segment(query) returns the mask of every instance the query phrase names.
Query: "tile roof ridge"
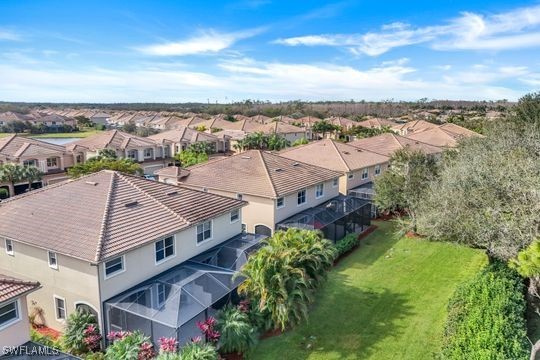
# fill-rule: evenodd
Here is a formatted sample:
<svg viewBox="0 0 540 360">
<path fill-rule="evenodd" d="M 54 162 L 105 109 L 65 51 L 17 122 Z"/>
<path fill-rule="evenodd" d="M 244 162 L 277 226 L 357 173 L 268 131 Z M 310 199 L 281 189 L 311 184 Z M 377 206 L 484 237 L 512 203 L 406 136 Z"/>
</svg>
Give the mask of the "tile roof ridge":
<svg viewBox="0 0 540 360">
<path fill-rule="evenodd" d="M 12 135 L 8 135 L 10 136 L 6 137 L 6 141 L 4 142 L 3 146 L 0 146 L 0 151 L 6 147 L 16 136 L 17 138 L 17 134 L 15 133 Z"/>
<path fill-rule="evenodd" d="M 331 139 L 328 139 L 331 143 L 338 154 L 339 157 L 345 166 L 348 172 L 352 170 L 346 162 L 341 153 L 337 147 L 335 140 Z"/>
<path fill-rule="evenodd" d="M 106 142 L 104 147 L 106 147 L 111 143 L 113 139 L 116 135 L 119 132 L 117 131 L 119 130 L 115 129 L 110 132 L 111 134 L 111 135 L 107 142 Z"/>
<path fill-rule="evenodd" d="M 4 275 L 0 274 L 0 283 L 16 285 L 27 285 L 36 286 L 36 287 L 41 285 L 39 281 L 32 281 L 22 280 L 14 278 L 9 277 L 11 278 L 2 277 L 6 275 Z"/>
<path fill-rule="evenodd" d="M 99 263 L 101 256 L 104 242 L 105 238 L 105 232 L 107 227 L 110 210 L 111 201 L 115 183 L 116 183 L 116 179 L 117 173 L 111 171 L 111 179 L 108 190 L 107 194 L 107 198 L 104 211 L 100 229 L 98 243 L 94 260 Z"/>
<path fill-rule="evenodd" d="M 116 175 L 138 191 L 142 194 L 150 199 L 168 211 L 174 216 L 189 225 L 192 223 L 173 210 L 168 206 L 154 197 L 131 180 L 136 178 L 135 176 L 125 175 L 127 174 L 116 173 Z M 146 181 L 150 183 L 154 183 L 155 181 L 140 178 L 140 180 Z"/>
<path fill-rule="evenodd" d="M 273 195 L 276 197 L 278 196 L 274 182 L 271 176 L 270 177 L 270 172 L 266 163 L 266 160 L 263 155 L 263 151 L 259 150 L 255 150 L 259 155 L 261 161 L 264 167 L 265 172 L 269 181 L 271 185 Z M 279 156 L 269 153 L 264 153 L 266 154 L 274 156 Z M 283 158 L 280 155 L 279 158 Z"/>
</svg>

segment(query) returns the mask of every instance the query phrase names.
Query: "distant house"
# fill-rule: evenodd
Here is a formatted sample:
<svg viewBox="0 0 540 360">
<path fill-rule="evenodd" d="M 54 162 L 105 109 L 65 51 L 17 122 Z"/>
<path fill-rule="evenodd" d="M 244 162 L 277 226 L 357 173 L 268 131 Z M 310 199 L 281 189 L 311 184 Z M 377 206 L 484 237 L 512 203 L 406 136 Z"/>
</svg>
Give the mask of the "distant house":
<svg viewBox="0 0 540 360">
<path fill-rule="evenodd" d="M 12 277 L 0 274 L 0 357 L 5 353 L 8 347 L 19 346 L 30 341 L 30 327 L 28 317 L 27 295 L 35 291 L 40 288 L 40 283 L 35 281 L 27 281 Z"/>
<path fill-rule="evenodd" d="M 98 155 L 100 150 L 109 149 L 114 151 L 119 158 L 128 158 L 140 163 L 146 174 L 153 174 L 154 171 L 167 165 L 169 160 L 173 155 L 171 145 L 167 144 L 159 143 L 152 139 L 131 134 L 118 130 L 110 130 L 67 144 L 66 149 L 76 154 L 82 156 L 84 161 L 89 159 Z"/>
<path fill-rule="evenodd" d="M 410 121 L 403 124 L 399 124 L 392 127 L 392 130 L 396 132 L 400 135 L 405 136 L 420 132 L 426 130 L 435 128 L 439 125 L 423 120 L 413 120 L 415 121 Z"/>
<path fill-rule="evenodd" d="M 436 127 L 413 133 L 407 136 L 409 139 L 418 141 L 443 148 L 451 148 L 457 146 L 459 141 L 465 138 L 472 137 L 478 137 L 482 135 L 455 124 L 447 123 Z"/>
<path fill-rule="evenodd" d="M 104 125 L 108 125 L 110 121 L 111 115 L 107 113 L 103 112 L 97 112 L 89 117 L 89 118 L 93 123 L 98 124 Z"/>
<path fill-rule="evenodd" d="M 356 188 L 372 182 L 388 168 L 390 157 L 367 150 L 363 150 L 353 146 L 330 139 L 319 140 L 308 144 L 286 149 L 280 152 L 281 156 L 294 160 L 304 162 L 324 168 L 339 172 L 340 173 L 339 184 L 339 192 L 347 196 L 350 191 Z"/>
<path fill-rule="evenodd" d="M 212 134 L 202 132 L 183 126 L 175 129 L 162 132 L 147 137 L 159 144 L 167 146 L 172 150 L 171 156 L 188 148 L 192 144 L 199 142 L 205 142 L 212 146 L 216 152 L 227 152 L 229 149 L 229 144 L 226 138 L 220 138 Z"/>
<path fill-rule="evenodd" d="M 398 150 L 405 149 L 417 150 L 429 154 L 438 154 L 442 152 L 443 148 L 418 141 L 392 133 L 383 134 L 371 137 L 360 139 L 347 143 L 348 145 L 390 157 Z"/>
<path fill-rule="evenodd" d="M 219 301 L 227 297 L 241 281 L 232 277 L 247 258 L 243 251 L 255 245 L 262 238 L 242 232 L 242 214 L 245 201 L 143 179 L 110 171 L 102 171 L 84 177 L 43 188 L 0 203 L 0 263 L 4 274 L 15 277 L 35 279 L 42 285 L 29 295 L 27 307 L 21 302 L 21 316 L 35 307 L 42 308 L 46 326 L 62 331 L 68 316 L 79 308 L 97 315 L 103 334 L 113 330 L 141 330 L 155 341 L 162 336 L 177 336 L 183 344 L 198 332 L 194 320 L 203 320 L 214 312 Z"/>
<path fill-rule="evenodd" d="M 178 177 L 178 184 L 182 186 L 239 199 L 245 200 L 249 203 L 244 210 L 243 221 L 247 230 L 259 234 L 270 235 L 274 232 L 276 225 L 287 218 L 310 208 L 321 204 L 339 195 L 339 178 L 342 174 L 338 172 L 291 159 L 265 151 L 250 150 L 245 152 L 221 159 L 193 166 L 186 169 L 189 173 Z"/>
<path fill-rule="evenodd" d="M 397 125 L 398 124 L 394 121 L 390 120 L 381 118 L 371 118 L 357 123 L 357 126 L 361 126 L 366 128 L 370 128 L 381 129 L 386 127 L 390 128 Z"/>
<path fill-rule="evenodd" d="M 21 165 L 37 167 L 44 175 L 42 181 L 44 186 L 50 184 L 66 179 L 65 170 L 74 165 L 76 160 L 71 152 L 67 151 L 63 146 L 48 143 L 40 140 L 14 134 L 0 139 L 0 164 L 5 163 L 16 163 Z M 25 191 L 29 184 L 24 181 L 16 185 L 16 193 L 20 193 Z M 41 183 L 35 185 L 40 187 Z"/>
</svg>

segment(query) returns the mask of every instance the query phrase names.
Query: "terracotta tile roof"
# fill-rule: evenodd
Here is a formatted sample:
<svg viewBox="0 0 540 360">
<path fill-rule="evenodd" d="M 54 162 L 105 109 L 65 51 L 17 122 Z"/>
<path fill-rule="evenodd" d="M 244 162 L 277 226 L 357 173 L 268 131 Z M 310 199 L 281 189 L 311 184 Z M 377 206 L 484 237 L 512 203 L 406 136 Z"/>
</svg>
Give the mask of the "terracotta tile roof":
<svg viewBox="0 0 540 360">
<path fill-rule="evenodd" d="M 341 117 L 329 117 L 331 118 L 326 118 L 325 120 L 335 125 L 342 126 L 340 127 L 346 128 L 350 128 L 357 125 L 357 122 L 347 118 Z"/>
<path fill-rule="evenodd" d="M 352 146 L 330 139 L 326 139 L 299 146 L 285 149 L 279 155 L 295 160 L 304 162 L 336 171 L 342 172 L 348 172 L 358 170 L 363 168 L 385 163 L 389 161 L 389 157 L 366 150 L 362 150 Z"/>
<path fill-rule="evenodd" d="M 151 139 L 134 135 L 118 130 L 110 130 L 70 143 L 67 147 L 68 149 L 78 145 L 89 149 L 93 151 L 108 148 L 124 150 L 128 147 L 133 147 L 156 146 L 157 144 Z"/>
<path fill-rule="evenodd" d="M 424 120 L 413 120 L 415 121 L 410 121 L 404 124 L 402 124 L 396 125 L 392 127 L 392 130 L 400 132 L 407 134 L 408 133 L 414 133 L 438 127 L 438 125 Z"/>
<path fill-rule="evenodd" d="M 256 122 L 264 124 L 268 123 L 272 121 L 272 118 L 268 117 L 269 116 L 259 115 L 254 115 L 256 116 L 252 116 L 250 119 Z"/>
<path fill-rule="evenodd" d="M 160 144 L 166 141 L 177 143 L 184 142 L 214 142 L 219 141 L 217 137 L 211 134 L 200 132 L 184 126 L 179 127 L 179 128 L 171 130 L 158 133 L 154 135 L 148 136 L 148 138 Z"/>
<path fill-rule="evenodd" d="M 360 126 L 368 128 L 381 128 L 386 126 L 390 127 L 395 126 L 398 124 L 395 122 L 390 120 L 378 118 L 374 118 L 370 119 L 358 122 L 357 125 Z"/>
<path fill-rule="evenodd" d="M 250 150 L 233 156 L 220 159 L 209 163 L 196 165 L 189 168 L 190 175 L 181 181 L 189 186 L 212 189 L 271 198 L 277 198 L 331 179 L 341 176 L 341 173 L 336 172 L 320 167 L 289 159 L 279 155 L 268 152 L 256 150 Z"/>
<path fill-rule="evenodd" d="M 407 138 L 419 141 L 436 146 L 443 147 L 455 147 L 461 139 L 474 136 L 482 136 L 477 133 L 454 124 L 445 124 L 437 127 L 408 135 Z"/>
<path fill-rule="evenodd" d="M 116 172 L 104 170 L 78 179 L 53 185 L 18 196 L 0 203 L 0 237 L 4 237 L 95 263 L 130 250 L 174 233 L 203 221 L 245 205 L 245 202 L 221 196 L 178 187 Z"/>
<path fill-rule="evenodd" d="M 45 155 L 60 156 L 66 152 L 63 146 L 48 143 L 35 139 L 25 137 L 14 134 L 10 136 L 0 139 L 0 155 L 3 155 L 7 157 L 16 159 L 24 155 L 25 156 Z"/>
<path fill-rule="evenodd" d="M 355 147 L 367 150 L 387 156 L 392 156 L 393 153 L 401 149 L 410 148 L 410 149 L 419 150 L 427 154 L 441 153 L 444 150 L 442 148 L 428 144 L 395 134 L 389 133 L 383 134 L 350 142 L 348 144 Z"/>
<path fill-rule="evenodd" d="M 38 282 L 27 281 L 14 278 L 6 275 L 0 274 L 0 303 L 16 298 L 24 294 L 36 289 L 40 287 L 40 283 Z"/>
<path fill-rule="evenodd" d="M 168 166 L 166 167 L 165 167 L 155 171 L 153 175 L 158 175 L 171 177 L 182 178 L 188 176 L 190 173 L 190 171 L 177 166 Z"/>
</svg>

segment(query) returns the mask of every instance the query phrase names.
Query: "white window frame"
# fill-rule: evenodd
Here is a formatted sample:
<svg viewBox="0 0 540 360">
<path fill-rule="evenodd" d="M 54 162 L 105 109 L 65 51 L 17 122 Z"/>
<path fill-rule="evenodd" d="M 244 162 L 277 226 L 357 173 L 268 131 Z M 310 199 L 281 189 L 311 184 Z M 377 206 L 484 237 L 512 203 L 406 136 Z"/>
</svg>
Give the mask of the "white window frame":
<svg viewBox="0 0 540 360">
<path fill-rule="evenodd" d="M 307 203 L 307 191 L 308 190 L 304 189 L 297 192 L 297 206 L 302 206 Z M 300 203 L 299 201 L 300 195 L 303 191 L 303 202 Z"/>
<path fill-rule="evenodd" d="M 324 197 L 324 183 L 321 183 L 316 185 L 315 193 L 316 195 L 316 199 L 320 199 L 320 198 Z M 320 188 L 320 192 L 319 190 Z"/>
<path fill-rule="evenodd" d="M 136 159 L 138 154 L 136 153 L 139 151 L 135 150 L 128 150 L 127 153 L 127 157 L 128 159 L 135 160 Z"/>
<path fill-rule="evenodd" d="M 67 308 L 66 310 L 67 304 L 66 299 L 57 295 L 53 295 L 54 305 L 55 317 L 56 321 L 63 322 L 67 319 Z M 57 300 L 62 300 L 64 305 L 63 304 L 64 307 L 62 308 L 64 312 L 64 318 L 59 318 L 58 315 L 58 311 L 60 308 L 58 305 Z"/>
<path fill-rule="evenodd" d="M 236 209 L 230 212 L 230 224 L 238 222 L 240 219 L 240 209 Z M 236 216 L 236 219 L 233 219 L 234 216 Z M 237 215 L 234 215 L 235 214 Z"/>
<path fill-rule="evenodd" d="M 143 151 L 143 155 L 144 159 L 148 159 L 154 157 L 152 156 L 153 152 L 153 149 L 151 148 L 145 148 Z M 147 156 L 147 152 L 148 150 L 148 154 Z"/>
<path fill-rule="evenodd" d="M 276 199 L 276 208 L 279 209 L 286 207 L 285 206 L 285 197 L 280 197 Z M 280 206 L 279 204 L 280 198 L 282 203 Z"/>
<path fill-rule="evenodd" d="M 125 260 L 125 255 L 121 255 L 121 256 L 116 257 L 104 262 L 103 265 L 103 269 L 104 279 L 108 279 L 118 275 L 126 271 Z M 116 271 L 109 274 L 107 274 L 107 263 L 118 259 L 119 257 L 121 261 L 121 269 Z"/>
<path fill-rule="evenodd" d="M 209 220 L 205 221 L 196 225 L 196 242 L 197 246 L 198 246 L 212 240 L 213 238 L 213 222 L 212 220 Z M 204 239 L 204 234 L 205 230 L 204 229 L 204 225 L 208 223 L 210 223 L 210 237 Z M 203 240 L 200 241 L 200 243 L 198 239 L 199 235 L 199 226 L 202 226 L 203 228 L 203 233 L 202 231 L 203 236 Z"/>
<path fill-rule="evenodd" d="M 374 175 L 377 176 L 379 176 L 381 173 L 381 165 L 375 165 L 374 171 Z"/>
<path fill-rule="evenodd" d="M 14 256 L 14 248 L 13 241 L 9 239 L 5 239 L 5 250 L 8 255 L 13 256 Z M 8 250 L 8 247 L 12 248 L 10 249 L 12 250 Z"/>
<path fill-rule="evenodd" d="M 362 171 L 361 176 L 361 180 L 365 180 L 369 178 L 369 168 L 363 168 Z"/>
<path fill-rule="evenodd" d="M 338 186 L 339 184 L 339 178 L 334 178 L 333 180 L 332 187 L 334 188 Z"/>
<path fill-rule="evenodd" d="M 46 162 L 47 164 L 47 168 L 57 168 L 59 167 L 58 162 L 58 158 L 56 157 L 50 157 L 52 158 L 47 158 Z"/>
<path fill-rule="evenodd" d="M 12 304 L 16 305 L 15 306 L 16 317 L 7 321 L 4 323 L 0 323 L 0 330 L 3 330 L 7 328 L 20 321 L 21 319 L 20 303 L 18 299 L 15 300 L 10 302 L 8 302 L 1 307 L 4 307 Z"/>
<path fill-rule="evenodd" d="M 175 235 L 173 235 L 161 239 L 155 242 L 154 243 L 154 256 L 155 264 L 158 265 L 163 263 L 175 257 L 176 255 L 176 240 Z M 170 256 L 165 256 L 165 251 L 166 247 L 165 244 L 165 240 L 170 239 L 168 238 L 172 238 L 172 242 L 173 252 Z M 156 246 L 159 242 L 163 242 L 163 246 L 164 258 L 160 260 L 157 260 L 157 251 Z"/>
<path fill-rule="evenodd" d="M 38 165 L 38 160 L 36 159 L 28 159 L 23 161 L 23 166 L 27 167 L 30 166 L 37 167 Z"/>
<path fill-rule="evenodd" d="M 58 254 L 55 252 L 51 251 L 47 251 L 48 266 L 53 269 L 57 270 L 58 268 Z M 52 262 L 51 264 L 51 259 L 54 259 L 54 265 Z"/>
</svg>

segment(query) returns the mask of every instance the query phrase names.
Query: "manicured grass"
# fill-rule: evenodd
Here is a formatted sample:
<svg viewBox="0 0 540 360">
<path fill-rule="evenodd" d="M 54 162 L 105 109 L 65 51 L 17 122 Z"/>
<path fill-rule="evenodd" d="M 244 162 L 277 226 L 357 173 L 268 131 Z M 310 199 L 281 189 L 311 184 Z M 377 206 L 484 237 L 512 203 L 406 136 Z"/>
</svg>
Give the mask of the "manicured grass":
<svg viewBox="0 0 540 360">
<path fill-rule="evenodd" d="M 19 135 L 32 137 L 33 138 L 85 138 L 103 131 L 97 130 L 86 130 L 84 131 L 75 132 L 67 133 L 56 133 L 34 134 L 19 134 Z M 0 133 L 0 138 L 12 135 L 12 133 Z"/>
<path fill-rule="evenodd" d="M 330 273 L 328 281 L 318 295 L 308 322 L 280 336 L 262 340 L 255 352 L 254 359 L 394 359 L 432 359 L 440 349 L 448 300 L 459 283 L 470 278 L 487 262 L 482 252 L 453 244 L 431 242 L 423 239 L 397 238 L 394 234 L 394 224 L 390 222 L 376 222 L 378 229 L 362 241 L 361 247 L 340 262 L 338 266 Z"/>
</svg>

